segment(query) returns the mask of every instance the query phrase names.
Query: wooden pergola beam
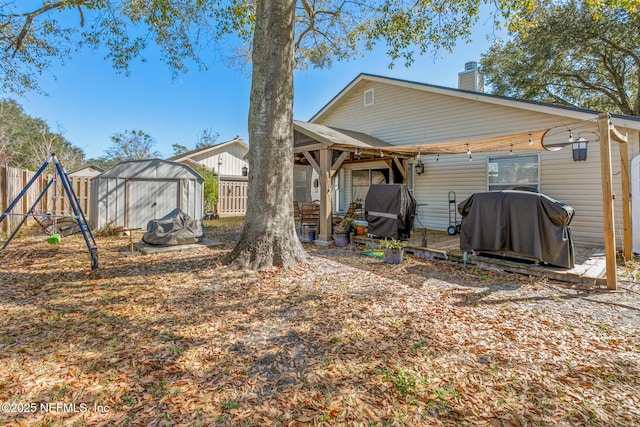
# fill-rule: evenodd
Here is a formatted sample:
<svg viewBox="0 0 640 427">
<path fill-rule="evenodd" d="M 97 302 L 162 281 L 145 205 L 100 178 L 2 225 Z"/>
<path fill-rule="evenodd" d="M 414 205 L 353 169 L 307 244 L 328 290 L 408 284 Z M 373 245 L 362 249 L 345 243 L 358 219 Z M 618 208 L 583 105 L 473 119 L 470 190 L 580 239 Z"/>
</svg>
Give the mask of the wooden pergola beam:
<svg viewBox="0 0 640 427">
<path fill-rule="evenodd" d="M 314 170 L 319 174 L 320 174 L 320 167 L 316 161 L 312 153 L 308 151 L 303 151 L 302 153 Z"/>
<path fill-rule="evenodd" d="M 611 157 L 611 139 L 620 143 L 621 164 L 623 187 L 623 217 L 625 232 L 625 247 L 623 253 L 629 251 L 630 256 L 631 244 L 630 232 L 631 228 L 630 204 L 627 144 L 627 137 L 619 133 L 612 124 L 608 113 L 601 113 L 598 117 L 598 124 L 600 140 L 603 210 L 603 220 L 605 244 L 606 270 L 606 279 L 607 289 L 617 290 L 617 274 L 615 228 L 614 211 L 614 200 Z"/>
</svg>

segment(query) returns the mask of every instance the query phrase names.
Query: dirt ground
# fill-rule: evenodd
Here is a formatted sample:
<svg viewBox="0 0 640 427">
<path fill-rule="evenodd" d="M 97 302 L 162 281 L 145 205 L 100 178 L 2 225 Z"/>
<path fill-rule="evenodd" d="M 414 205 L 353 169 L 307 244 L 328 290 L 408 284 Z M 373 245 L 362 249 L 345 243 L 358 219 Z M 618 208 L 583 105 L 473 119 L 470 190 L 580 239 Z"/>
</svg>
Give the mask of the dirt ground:
<svg viewBox="0 0 640 427">
<path fill-rule="evenodd" d="M 81 236 L 66 237 L 59 245 L 49 245 L 41 235 L 24 235 L 0 254 L 0 425 L 190 425 L 463 426 L 640 426 L 640 262 L 620 267 L 620 292 L 610 292 L 497 271 L 465 268 L 455 262 L 408 257 L 399 265 L 386 265 L 382 260 L 361 254 L 362 248 L 322 248 L 305 243 L 312 261 L 290 271 L 231 271 L 218 262 L 239 237 L 238 222 L 211 221 L 208 237 L 225 245 L 177 253 L 127 256 L 129 238 L 114 236 L 98 237 L 100 268 L 93 272 Z"/>
</svg>

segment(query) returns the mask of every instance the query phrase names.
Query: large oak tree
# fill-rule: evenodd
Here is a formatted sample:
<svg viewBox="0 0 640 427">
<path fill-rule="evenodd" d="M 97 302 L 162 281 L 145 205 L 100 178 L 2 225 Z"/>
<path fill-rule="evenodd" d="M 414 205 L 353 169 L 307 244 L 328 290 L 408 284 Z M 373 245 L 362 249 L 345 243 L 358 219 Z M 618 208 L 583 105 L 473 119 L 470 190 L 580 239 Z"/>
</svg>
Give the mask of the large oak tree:
<svg viewBox="0 0 640 427">
<path fill-rule="evenodd" d="M 523 12 L 530 12 L 538 4 L 537 0 L 494 1 L 466 0 L 367 0 L 359 2 L 347 0 L 157 0 L 151 2 L 139 0 L 67 0 L 42 2 L 42 7 L 25 11 L 23 2 L 8 3 L 0 14 L 0 42 L 4 52 L 0 63 L 3 86 L 14 91 L 37 88 L 37 72 L 46 68 L 51 60 L 67 57 L 79 42 L 107 46 L 115 68 L 126 71 L 128 63 L 143 51 L 148 43 L 155 42 L 162 48 L 164 61 L 177 73 L 184 70 L 190 57 L 199 66 L 207 67 L 199 54 L 201 47 L 214 41 L 229 40 L 245 45 L 244 51 L 253 63 L 249 121 L 249 203 L 243 232 L 237 246 L 224 260 L 238 267 L 256 269 L 276 265 L 288 268 L 307 257 L 296 235 L 292 216 L 293 108 L 293 67 L 330 66 L 333 59 L 345 59 L 362 53 L 379 43 L 385 45 L 392 60 L 411 64 L 414 55 L 444 48 L 451 50 L 458 40 L 467 38 L 478 17 L 480 5 L 487 4 L 513 28 L 521 28 Z M 63 25 L 52 12 L 75 11 L 83 30 Z M 634 0 L 615 0 L 626 4 L 631 8 L 638 6 Z"/>
<path fill-rule="evenodd" d="M 495 46 L 483 56 L 481 62 L 486 81 L 497 94 L 635 116 L 640 116 L 640 14 L 631 12 L 621 7 L 603 6 L 595 13 L 585 1 L 572 0 L 551 7 L 536 9 L 529 17 L 535 24 L 526 31 L 516 32 L 511 41 Z"/>
</svg>

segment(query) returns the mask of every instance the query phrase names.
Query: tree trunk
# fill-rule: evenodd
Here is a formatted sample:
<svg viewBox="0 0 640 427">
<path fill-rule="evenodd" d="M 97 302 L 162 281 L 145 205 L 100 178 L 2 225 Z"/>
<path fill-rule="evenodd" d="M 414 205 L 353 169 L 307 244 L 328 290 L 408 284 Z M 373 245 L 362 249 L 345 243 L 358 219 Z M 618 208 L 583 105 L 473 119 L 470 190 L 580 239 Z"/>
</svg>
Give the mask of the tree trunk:
<svg viewBox="0 0 640 427">
<path fill-rule="evenodd" d="M 239 241 L 233 251 L 224 258 L 223 262 L 233 267 L 256 270 L 273 266 L 287 268 L 295 266 L 299 261 L 306 261 L 307 256 L 297 236 L 293 216 L 293 110 L 294 30 L 295 0 L 258 0 L 252 57 L 253 67 L 248 124 L 249 130 L 249 161 L 248 204 L 243 231 Z"/>
</svg>

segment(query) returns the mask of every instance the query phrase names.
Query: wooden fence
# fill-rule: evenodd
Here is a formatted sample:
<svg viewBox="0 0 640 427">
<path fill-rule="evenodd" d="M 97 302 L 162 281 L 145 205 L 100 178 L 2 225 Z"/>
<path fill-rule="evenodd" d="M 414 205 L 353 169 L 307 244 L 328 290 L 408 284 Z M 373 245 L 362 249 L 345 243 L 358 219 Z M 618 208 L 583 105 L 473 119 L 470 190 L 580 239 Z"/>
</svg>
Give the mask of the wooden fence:
<svg viewBox="0 0 640 427">
<path fill-rule="evenodd" d="M 0 165 L 0 216 L 19 195 L 36 173 L 34 172 L 8 166 Z M 23 215 L 27 213 L 41 194 L 53 175 L 43 174 L 39 176 L 26 193 L 14 207 L 0 225 L 0 231 L 9 232 L 15 229 L 23 219 Z M 62 185 L 58 177 L 55 177 L 55 183 L 48 189 L 47 193 L 34 208 L 34 212 L 47 212 L 51 214 L 62 216 L 69 216 L 74 215 Z M 70 177 L 71 184 L 86 217 L 89 218 L 90 196 L 90 177 Z M 28 218 L 28 224 L 32 223 L 34 219 Z"/>
<path fill-rule="evenodd" d="M 225 217 L 246 215 L 248 182 L 244 180 L 220 180 L 217 207 L 218 215 Z M 4 212 L 26 186 L 35 174 L 34 172 L 8 166 L 0 165 L 0 215 Z M 0 225 L 0 232 L 10 232 L 15 229 L 43 191 L 52 176 L 43 173 L 37 179 Z M 51 186 L 44 197 L 34 208 L 34 212 L 47 212 L 51 214 L 62 216 L 69 216 L 74 215 L 60 181 L 56 176 L 56 184 Z M 90 177 L 70 177 L 71 184 L 86 218 L 90 218 Z M 35 221 L 30 216 L 27 220 L 27 224 L 31 224 Z"/>
<path fill-rule="evenodd" d="M 244 180 L 219 180 L 219 186 L 217 208 L 217 212 L 220 217 L 238 216 L 242 216 L 246 215 L 248 190 L 248 182 Z"/>
</svg>

